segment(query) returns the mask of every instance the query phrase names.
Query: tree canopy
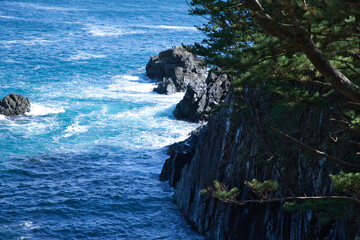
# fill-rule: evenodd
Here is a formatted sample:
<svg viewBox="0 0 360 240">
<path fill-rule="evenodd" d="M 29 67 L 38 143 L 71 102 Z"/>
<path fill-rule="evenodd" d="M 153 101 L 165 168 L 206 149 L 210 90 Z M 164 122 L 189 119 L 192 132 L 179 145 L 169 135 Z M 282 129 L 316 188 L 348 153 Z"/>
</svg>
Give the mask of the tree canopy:
<svg viewBox="0 0 360 240">
<path fill-rule="evenodd" d="M 329 108 L 334 108 L 334 104 L 338 99 L 347 104 L 344 108 L 338 106 L 339 119 L 332 119 L 347 127 L 336 132 L 359 139 L 360 127 L 360 113 L 358 108 L 360 101 L 360 4 L 357 0 L 193 0 L 189 3 L 191 7 L 190 14 L 202 16 L 207 19 L 207 23 L 198 27 L 206 36 L 205 40 L 188 47 L 194 52 L 205 57 L 209 65 L 220 67 L 231 76 L 234 88 L 241 90 L 252 88 L 261 88 L 281 96 L 288 107 L 292 107 L 292 102 L 302 102 L 313 106 L 321 103 Z M 316 202 L 308 202 L 306 209 L 312 206 L 323 209 L 329 208 L 317 201 L 336 199 L 348 200 L 359 205 L 359 173 L 350 173 L 359 171 L 358 159 L 355 155 L 339 160 L 307 145 L 272 127 L 273 132 L 286 140 L 311 153 L 325 158 L 345 168 L 349 173 L 342 173 L 330 176 L 335 188 L 339 194 L 335 196 L 313 196 L 309 197 L 295 196 L 280 198 L 271 198 L 268 193 L 277 190 L 277 182 L 270 180 L 261 183 L 255 179 L 251 182 L 245 180 L 245 185 L 256 193 L 260 192 L 265 194 L 257 194 L 260 198 L 240 201 L 236 198 L 239 194 L 237 187 L 229 190 L 219 182 L 215 182 L 215 186 L 202 191 L 227 202 L 242 204 L 254 202 L 261 203 L 276 201 L 288 201 L 309 199 Z M 346 139 L 347 143 L 360 146 L 357 141 Z M 353 132 L 350 134 L 344 133 L 348 130 Z M 295 207 L 290 204 L 288 208 Z"/>
<path fill-rule="evenodd" d="M 266 0 L 262 1 L 254 0 L 193 0 L 190 4 L 192 8 L 189 13 L 196 15 L 204 16 L 208 21 L 205 25 L 199 27 L 208 37 L 200 44 L 195 44 L 193 50 L 199 54 L 206 56 L 209 63 L 219 66 L 225 69 L 243 83 L 261 84 L 274 78 L 278 81 L 288 80 L 307 82 L 320 85 L 330 85 L 352 101 L 358 103 L 360 102 L 360 12 L 359 3 L 355 0 Z"/>
</svg>

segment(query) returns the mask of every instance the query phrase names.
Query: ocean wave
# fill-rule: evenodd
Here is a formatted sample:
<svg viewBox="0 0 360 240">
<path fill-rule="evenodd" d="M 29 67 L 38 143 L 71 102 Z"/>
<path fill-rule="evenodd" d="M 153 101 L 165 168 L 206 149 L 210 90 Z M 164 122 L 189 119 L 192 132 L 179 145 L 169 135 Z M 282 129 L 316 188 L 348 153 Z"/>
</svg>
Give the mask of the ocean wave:
<svg viewBox="0 0 360 240">
<path fill-rule="evenodd" d="M 164 25 L 136 25 L 135 27 L 145 28 L 152 29 L 162 29 L 169 30 L 186 31 L 197 31 L 197 29 L 196 27 L 182 26 Z"/>
<path fill-rule="evenodd" d="M 35 229 L 39 229 L 41 227 L 37 225 L 36 225 L 31 221 L 27 220 L 29 221 L 23 221 L 22 220 L 21 225 L 27 229 L 31 230 Z"/>
<path fill-rule="evenodd" d="M 159 25 L 160 26 L 158 26 L 152 26 L 155 28 L 160 29 L 164 29 L 179 30 L 190 30 L 195 31 L 198 29 L 194 27 L 177 26 Z"/>
<path fill-rule="evenodd" d="M 85 30 L 89 33 L 94 36 L 101 37 L 109 37 L 125 35 L 142 34 L 146 33 L 146 31 L 140 31 L 125 29 L 125 28 L 102 25 L 88 24 L 87 23 Z"/>
<path fill-rule="evenodd" d="M 6 46 L 9 45 L 22 45 L 29 46 L 38 45 L 42 45 L 44 44 L 53 42 L 53 41 L 42 39 L 31 39 L 27 40 L 17 40 L 1 41 L 2 44 Z"/>
<path fill-rule="evenodd" d="M 64 7 L 50 6 L 46 6 L 32 3 L 22 2 L 3 2 L 4 4 L 11 5 L 17 5 L 22 7 L 26 7 L 41 10 L 45 10 L 62 11 L 88 11 L 88 9 L 69 8 Z"/>
<path fill-rule="evenodd" d="M 109 36 L 116 36 L 123 35 L 123 33 L 122 29 L 117 28 L 113 27 L 99 25 L 95 25 L 89 24 L 91 25 L 87 25 L 86 29 L 91 35 L 96 36 L 102 37 Z"/>
<path fill-rule="evenodd" d="M 75 135 L 73 134 L 83 133 L 88 131 L 88 126 L 83 126 L 79 125 L 79 123 L 77 122 L 67 127 L 66 128 L 65 133 L 66 131 L 66 134 L 62 136 L 66 138 Z"/>
<path fill-rule="evenodd" d="M 17 20 L 23 20 L 23 18 L 16 17 L 14 16 L 10 16 L 0 15 L 0 18 L 6 19 Z"/>
<path fill-rule="evenodd" d="M 114 83 L 108 86 L 108 90 L 114 92 L 121 92 L 134 93 L 132 92 L 141 93 L 147 93 L 152 91 L 154 87 L 154 83 L 148 83 L 140 82 L 140 78 L 138 76 L 126 75 L 117 75 L 113 77 Z"/>
<path fill-rule="evenodd" d="M 3 61 L 3 62 L 8 63 L 21 63 L 21 62 L 11 59 L 6 59 L 4 60 Z"/>
<path fill-rule="evenodd" d="M 26 115 L 38 116 L 42 116 L 50 114 L 56 114 L 65 112 L 65 111 L 64 107 L 61 106 L 45 105 L 37 103 L 31 103 L 31 111 Z"/>
<path fill-rule="evenodd" d="M 108 56 L 104 55 L 100 54 L 101 55 L 92 54 L 81 51 L 78 52 L 78 53 L 70 57 L 69 56 L 69 60 L 73 61 L 82 60 L 94 59 L 99 58 L 104 58 Z"/>
</svg>

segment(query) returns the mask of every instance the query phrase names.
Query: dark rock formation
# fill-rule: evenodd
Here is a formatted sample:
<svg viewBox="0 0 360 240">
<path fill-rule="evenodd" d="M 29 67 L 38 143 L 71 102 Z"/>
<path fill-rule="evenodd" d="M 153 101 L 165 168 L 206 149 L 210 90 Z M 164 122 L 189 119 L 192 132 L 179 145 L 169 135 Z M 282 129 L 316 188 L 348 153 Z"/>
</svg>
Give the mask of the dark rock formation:
<svg viewBox="0 0 360 240">
<path fill-rule="evenodd" d="M 13 93 L 11 93 L 11 94 L 3 98 L 0 102 L 0 114 L 2 114 L 8 116 L 22 115 L 30 111 L 30 102 L 28 98 L 24 97 L 21 95 L 17 95 Z"/>
<path fill-rule="evenodd" d="M 230 88 L 230 82 L 225 74 L 221 74 L 213 72 L 209 72 L 208 76 L 206 81 L 201 81 L 191 82 L 187 87 L 187 89 L 183 99 L 178 103 L 173 113 L 176 118 L 180 120 L 184 119 L 193 122 L 197 122 L 200 120 L 208 120 L 209 116 L 209 112 L 225 100 L 226 95 Z"/>
<path fill-rule="evenodd" d="M 169 146 L 169 150 L 170 158 L 164 163 L 162 171 L 159 178 L 163 181 L 169 180 L 169 184 L 171 187 L 175 187 L 175 184 L 179 181 L 181 173 L 182 168 L 187 164 L 189 164 L 195 153 L 195 147 L 194 147 L 199 136 L 200 128 L 195 130 L 191 138 L 181 142 L 173 144 Z"/>
<path fill-rule="evenodd" d="M 312 239 L 348 239 L 352 237 L 349 223 L 344 220 L 333 221 L 322 226 L 312 211 L 291 214 L 284 211 L 281 203 L 237 205 L 225 203 L 211 197 L 201 195 L 199 190 L 212 186 L 214 180 L 219 180 L 229 187 L 238 187 L 241 191 L 241 199 L 251 198 L 252 194 L 244 185 L 244 181 L 256 178 L 262 181 L 269 179 L 276 179 L 282 188 L 276 194 L 304 196 L 319 195 L 330 193 L 331 185 L 328 175 L 340 170 L 336 166 L 316 156 L 309 156 L 291 144 L 284 141 L 278 136 L 266 131 L 264 119 L 269 119 L 269 110 L 272 104 L 271 97 L 257 96 L 257 93 L 249 91 L 246 96 L 257 110 L 245 109 L 235 113 L 231 110 L 233 106 L 231 101 L 226 100 L 230 107 L 222 110 L 210 118 L 208 124 L 184 142 L 170 146 L 170 158 L 166 160 L 161 173 L 161 180 L 169 180 L 171 186 L 175 187 L 175 201 L 187 219 L 194 228 L 209 239 L 250 239 L 254 240 L 273 239 L 279 240 Z M 328 132 L 333 126 L 329 119 L 332 114 L 315 108 L 290 112 L 286 119 L 281 118 L 278 127 L 287 131 L 284 123 L 297 118 L 295 125 L 297 129 L 293 131 L 299 134 L 298 138 L 304 141 L 310 141 L 317 146 L 321 146 L 323 140 L 319 136 L 319 132 Z M 320 131 L 310 131 L 316 128 Z M 227 100 L 231 96 L 229 92 Z"/>
<path fill-rule="evenodd" d="M 146 75 L 151 79 L 161 81 L 158 85 L 154 90 L 160 93 L 171 94 L 177 92 L 184 92 L 190 82 L 203 81 L 206 79 L 206 66 L 204 60 L 187 51 L 182 47 L 176 47 L 161 52 L 156 56 L 151 56 L 151 57 L 146 67 Z"/>
</svg>

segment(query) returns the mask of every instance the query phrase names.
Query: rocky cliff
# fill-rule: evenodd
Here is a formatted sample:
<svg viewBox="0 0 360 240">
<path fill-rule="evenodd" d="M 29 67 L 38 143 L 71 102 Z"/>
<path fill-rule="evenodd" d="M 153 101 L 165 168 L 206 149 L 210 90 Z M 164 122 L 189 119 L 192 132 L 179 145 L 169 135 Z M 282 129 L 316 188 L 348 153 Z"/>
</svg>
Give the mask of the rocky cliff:
<svg viewBox="0 0 360 240">
<path fill-rule="evenodd" d="M 208 121 L 211 112 L 225 100 L 225 97 L 230 88 L 230 82 L 228 78 L 225 74 L 220 74 L 221 70 L 217 69 L 210 71 L 205 81 L 197 81 L 189 83 L 183 99 L 179 102 L 174 110 L 174 116 L 178 119 L 183 120 L 187 120 L 193 122 L 197 122 L 200 120 Z M 218 72 L 214 72 L 216 70 Z"/>
<path fill-rule="evenodd" d="M 161 52 L 157 56 L 152 56 L 146 66 L 146 75 L 151 79 L 155 80 L 160 81 L 154 91 L 165 94 L 171 94 L 177 92 L 185 92 L 188 84 L 191 82 L 204 81 L 207 76 L 207 68 L 203 59 L 187 51 L 182 47 L 175 47 Z"/>
<path fill-rule="evenodd" d="M 290 214 L 284 211 L 281 203 L 237 205 L 225 203 L 211 197 L 200 194 L 200 190 L 212 185 L 214 180 L 218 180 L 230 187 L 239 187 L 241 191 L 241 199 L 251 198 L 252 194 L 243 184 L 245 180 L 251 180 L 255 177 L 259 180 L 276 179 L 282 187 L 276 194 L 284 196 L 320 195 L 330 193 L 331 185 L 328 175 L 340 170 L 337 167 L 323 159 L 304 152 L 286 141 L 268 131 L 269 123 L 276 127 L 288 132 L 298 139 L 331 152 L 331 146 L 325 137 L 333 126 L 329 118 L 333 116 L 331 112 L 311 107 L 290 111 L 280 117 L 272 117 L 270 111 L 273 107 L 274 100 L 272 96 L 263 95 L 255 91 L 247 91 L 245 98 L 248 107 L 241 110 L 234 110 L 235 102 L 230 93 L 227 97 L 228 108 L 222 110 L 210 118 L 208 124 L 184 142 L 175 144 L 170 147 L 170 157 L 164 164 L 160 179 L 167 180 L 175 189 L 174 199 L 187 219 L 194 228 L 209 239 L 272 239 L 276 240 L 301 239 L 353 239 L 358 226 L 349 223 L 343 219 L 323 224 L 315 217 L 315 212 L 311 211 Z M 344 153 L 350 149 L 343 148 Z"/>
</svg>

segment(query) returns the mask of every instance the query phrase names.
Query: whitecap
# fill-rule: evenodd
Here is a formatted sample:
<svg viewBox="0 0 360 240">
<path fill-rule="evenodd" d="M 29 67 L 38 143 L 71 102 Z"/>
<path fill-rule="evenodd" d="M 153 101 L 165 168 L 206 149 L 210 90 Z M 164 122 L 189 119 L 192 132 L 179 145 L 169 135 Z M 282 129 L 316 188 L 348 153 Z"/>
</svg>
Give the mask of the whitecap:
<svg viewBox="0 0 360 240">
<path fill-rule="evenodd" d="M 23 18 L 21 18 L 13 16 L 8 16 L 0 15 L 0 18 L 7 19 L 19 20 Z"/>
<path fill-rule="evenodd" d="M 125 35 L 142 34 L 146 33 L 146 31 L 142 31 L 125 29 L 124 28 L 111 26 L 91 24 L 86 24 L 86 26 L 85 30 L 92 35 L 98 37 L 109 37 Z"/>
<path fill-rule="evenodd" d="M 123 35 L 123 33 L 122 29 L 107 26 L 97 25 L 88 24 L 86 29 L 91 35 L 96 36 L 104 37 L 105 36 L 116 36 Z"/>
<path fill-rule="evenodd" d="M 154 29 L 161 29 L 170 30 L 187 31 L 197 31 L 197 29 L 196 27 L 182 26 L 163 25 L 145 25 L 141 26 L 138 27 L 140 27 Z"/>
<path fill-rule="evenodd" d="M 198 29 L 194 27 L 177 26 L 162 25 L 158 25 L 160 26 L 155 26 L 155 28 L 162 29 L 180 30 L 190 30 L 195 31 Z"/>
<path fill-rule="evenodd" d="M 56 6 L 44 5 L 37 4 L 24 2 L 2 2 L 8 5 L 17 5 L 23 7 L 31 8 L 41 10 L 45 10 L 62 11 L 88 11 L 88 9 L 72 8 L 60 7 Z"/>
<path fill-rule="evenodd" d="M 44 44 L 53 42 L 53 41 L 42 39 L 31 39 L 27 40 L 17 40 L 1 41 L 2 44 L 6 46 L 7 45 L 22 45 L 29 46 L 38 45 L 42 45 Z"/>
<path fill-rule="evenodd" d="M 112 92 L 119 92 L 134 93 L 132 92 L 141 93 L 147 93 L 152 91 L 154 87 L 154 83 L 148 83 L 140 82 L 140 78 L 138 76 L 126 75 L 117 75 L 113 77 L 114 83 L 108 86 L 108 90 Z"/>
<path fill-rule="evenodd" d="M 69 60 L 75 61 L 82 60 L 86 60 L 96 58 L 94 59 L 100 58 L 104 58 L 108 56 L 104 55 L 100 54 L 101 55 L 92 54 L 81 51 L 80 50 L 77 54 L 70 57 Z"/>
<path fill-rule="evenodd" d="M 29 221 L 25 221 L 21 222 L 21 226 L 22 225 L 27 229 L 34 230 L 32 229 L 37 229 L 40 227 L 36 225 L 33 223 L 34 222 L 27 220 Z M 22 238 L 25 239 L 27 238 Z"/>
<path fill-rule="evenodd" d="M 7 63 L 19 63 L 21 62 L 11 59 L 5 59 L 4 62 Z"/>
<path fill-rule="evenodd" d="M 68 137 L 75 135 L 73 134 L 83 133 L 88 131 L 88 127 L 87 126 L 83 126 L 79 125 L 79 123 L 77 122 L 75 123 L 70 126 L 66 127 L 66 131 L 65 129 L 66 134 L 63 137 L 67 138 Z"/>
<path fill-rule="evenodd" d="M 127 75 L 118 75 L 116 76 L 121 76 L 123 78 L 127 80 L 131 80 L 132 81 L 141 79 L 137 76 Z"/>
<path fill-rule="evenodd" d="M 26 115 L 38 116 L 42 116 L 50 114 L 56 114 L 65 112 L 65 111 L 64 107 L 60 106 L 51 105 L 47 105 L 36 103 L 31 103 L 31 111 Z"/>
</svg>

